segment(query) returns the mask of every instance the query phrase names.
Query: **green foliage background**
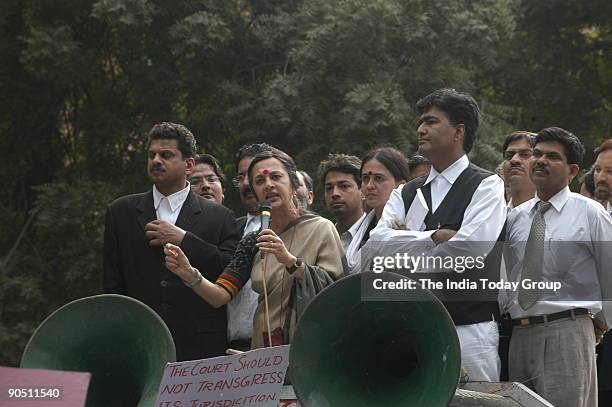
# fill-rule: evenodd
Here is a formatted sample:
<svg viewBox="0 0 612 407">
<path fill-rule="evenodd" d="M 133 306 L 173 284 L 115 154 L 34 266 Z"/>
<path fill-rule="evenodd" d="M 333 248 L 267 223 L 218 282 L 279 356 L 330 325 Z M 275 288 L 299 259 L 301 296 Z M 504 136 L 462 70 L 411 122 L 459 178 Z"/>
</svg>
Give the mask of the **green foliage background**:
<svg viewBox="0 0 612 407">
<path fill-rule="evenodd" d="M 101 292 L 101 248 L 105 205 L 119 195 L 149 189 L 145 173 L 145 135 L 153 124 L 164 120 L 184 123 L 195 133 L 201 150 L 219 157 L 229 176 L 233 175 L 233 153 L 243 143 L 265 141 L 293 154 L 299 166 L 316 177 L 317 163 L 331 151 L 361 155 L 371 147 L 391 143 L 408 154 L 415 153 L 415 101 L 438 87 L 452 87 L 474 94 L 485 115 L 471 159 L 492 170 L 501 160 L 500 146 L 504 135 L 516 129 L 535 130 L 554 124 L 575 132 L 590 149 L 611 135 L 612 117 L 612 3 L 608 1 L 432 0 L 189 0 L 164 1 L 144 0 L 7 0 L 0 3 L 0 92 L 0 172 L 3 182 L 0 194 L 0 365 L 16 365 L 28 337 L 45 316 L 69 300 Z M 227 204 L 240 213 L 237 197 L 229 187 Z M 323 211 L 321 186 L 316 185 L 316 209 Z"/>
</svg>

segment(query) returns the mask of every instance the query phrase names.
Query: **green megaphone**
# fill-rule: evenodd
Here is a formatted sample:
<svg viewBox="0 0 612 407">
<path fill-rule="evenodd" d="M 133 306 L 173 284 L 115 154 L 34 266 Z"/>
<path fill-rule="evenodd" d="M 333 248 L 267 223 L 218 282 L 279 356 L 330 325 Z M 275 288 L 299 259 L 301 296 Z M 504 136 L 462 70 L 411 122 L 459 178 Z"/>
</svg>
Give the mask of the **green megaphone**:
<svg viewBox="0 0 612 407">
<path fill-rule="evenodd" d="M 372 280 L 373 273 L 361 273 L 341 279 L 319 293 L 305 310 L 297 326 L 290 349 L 290 374 L 295 393 L 303 406 L 411 406 L 418 407 L 447 406 L 455 395 L 461 368 L 459 340 L 452 320 L 442 303 L 429 291 L 419 288 L 405 291 L 404 301 L 364 300 L 361 286 Z M 382 273 L 375 275 L 388 281 L 399 281 L 405 277 L 392 273 Z"/>
<path fill-rule="evenodd" d="M 71 371 L 84 371 L 92 373 L 87 399 L 87 407 L 137 406 L 142 407 L 153 406 L 166 362 L 176 361 L 175 346 L 170 332 L 164 322 L 151 308 L 132 298 L 120 295 L 106 294 L 79 299 L 61 307 L 44 320 L 31 337 L 22 356 L 21 367 Z"/>
</svg>

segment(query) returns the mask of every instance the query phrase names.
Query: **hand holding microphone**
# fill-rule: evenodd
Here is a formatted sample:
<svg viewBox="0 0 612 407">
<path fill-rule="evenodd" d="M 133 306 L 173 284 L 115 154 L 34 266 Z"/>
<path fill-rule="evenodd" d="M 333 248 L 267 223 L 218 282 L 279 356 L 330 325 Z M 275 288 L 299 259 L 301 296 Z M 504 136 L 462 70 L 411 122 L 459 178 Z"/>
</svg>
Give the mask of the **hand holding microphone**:
<svg viewBox="0 0 612 407">
<path fill-rule="evenodd" d="M 260 203 L 259 207 L 260 211 L 261 227 L 261 232 L 269 228 L 272 207 L 270 201 L 265 200 Z M 263 260 L 265 256 L 265 252 L 261 250 L 261 259 Z M 259 249 L 261 249 L 258 244 Z"/>
<path fill-rule="evenodd" d="M 257 246 L 259 249 L 261 254 L 261 258 L 264 259 L 266 252 L 274 255 L 280 263 L 290 266 L 295 263 L 296 259 L 287 249 L 283 241 L 273 230 L 269 228 L 270 220 L 271 206 L 269 201 L 264 201 L 260 204 L 261 212 L 261 231 L 257 240 L 258 241 Z"/>
</svg>

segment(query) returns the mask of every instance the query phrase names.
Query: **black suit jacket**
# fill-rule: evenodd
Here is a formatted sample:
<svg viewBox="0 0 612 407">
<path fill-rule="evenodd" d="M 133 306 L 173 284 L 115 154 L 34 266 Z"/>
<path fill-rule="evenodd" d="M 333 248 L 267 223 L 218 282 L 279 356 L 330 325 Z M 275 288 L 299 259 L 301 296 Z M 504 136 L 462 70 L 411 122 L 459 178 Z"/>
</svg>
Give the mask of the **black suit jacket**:
<svg viewBox="0 0 612 407">
<path fill-rule="evenodd" d="M 247 215 L 236 218 L 236 224 L 239 232 L 243 237 L 246 225 L 247 219 Z"/>
<path fill-rule="evenodd" d="M 145 193 L 126 196 L 117 199 L 107 207 L 104 241 L 104 284 L 106 292 L 127 295 L 145 303 L 160 315 L 171 331 L 177 348 L 177 360 L 191 360 L 223 355 L 227 344 L 226 332 L 227 326 L 225 306 L 215 310 L 183 283 L 178 277 L 165 268 L 162 246 L 150 246 L 144 231 L 145 225 L 156 219 L 152 190 Z M 194 267 L 198 268 L 204 277 L 214 282 L 229 261 L 240 238 L 232 211 L 190 192 L 177 218 L 176 225 L 186 231 L 181 247 Z"/>
</svg>

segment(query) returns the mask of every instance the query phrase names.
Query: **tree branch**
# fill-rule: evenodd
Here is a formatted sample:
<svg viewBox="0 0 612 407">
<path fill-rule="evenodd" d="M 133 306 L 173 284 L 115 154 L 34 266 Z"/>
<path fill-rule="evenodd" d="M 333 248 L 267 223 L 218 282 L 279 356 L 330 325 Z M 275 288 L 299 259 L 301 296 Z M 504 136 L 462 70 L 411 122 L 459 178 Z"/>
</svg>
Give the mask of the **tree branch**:
<svg viewBox="0 0 612 407">
<path fill-rule="evenodd" d="M 8 253 L 2 261 L 2 267 L 5 267 L 9 262 L 11 258 L 23 239 L 27 230 L 38 212 L 38 208 L 36 208 L 31 211 L 30 215 L 22 229 L 17 239 Z"/>
</svg>

